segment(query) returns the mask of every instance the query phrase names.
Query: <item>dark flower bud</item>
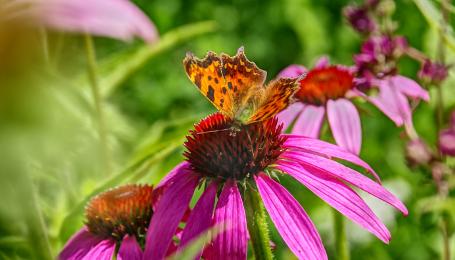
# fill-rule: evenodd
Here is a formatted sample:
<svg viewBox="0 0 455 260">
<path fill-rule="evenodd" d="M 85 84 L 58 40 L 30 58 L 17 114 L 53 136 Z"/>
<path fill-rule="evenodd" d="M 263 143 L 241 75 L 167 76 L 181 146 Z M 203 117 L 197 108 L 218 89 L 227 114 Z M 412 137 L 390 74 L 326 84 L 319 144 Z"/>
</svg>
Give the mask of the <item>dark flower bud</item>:
<svg viewBox="0 0 455 260">
<path fill-rule="evenodd" d="M 440 132 L 439 137 L 439 150 L 440 150 L 442 154 L 450 156 L 455 156 L 455 130 L 451 129 L 445 129 Z"/>
<path fill-rule="evenodd" d="M 447 78 L 448 74 L 448 67 L 445 65 L 438 62 L 433 62 L 429 60 L 425 60 L 419 72 L 418 73 L 418 77 L 425 82 L 429 84 L 436 84 L 436 85 L 440 83 Z"/>
<path fill-rule="evenodd" d="M 362 7 L 352 6 L 347 6 L 344 10 L 344 15 L 354 30 L 355 30 L 360 33 L 364 34 L 368 34 L 374 31 L 377 27 L 377 26 L 374 20 L 370 17 L 367 9 Z"/>
</svg>

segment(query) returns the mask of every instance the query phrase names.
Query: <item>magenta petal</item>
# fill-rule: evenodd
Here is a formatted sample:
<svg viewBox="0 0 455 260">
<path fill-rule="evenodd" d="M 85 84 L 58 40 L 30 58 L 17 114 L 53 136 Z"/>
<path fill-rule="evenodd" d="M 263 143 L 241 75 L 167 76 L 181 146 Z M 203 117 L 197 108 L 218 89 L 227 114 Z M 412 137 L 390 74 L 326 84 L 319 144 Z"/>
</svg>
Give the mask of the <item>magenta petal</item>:
<svg viewBox="0 0 455 260">
<path fill-rule="evenodd" d="M 359 114 L 356 108 L 349 100 L 345 99 L 339 99 L 335 101 L 329 100 L 327 104 L 327 113 L 330 126 L 334 137 L 338 145 L 357 155 L 360 153 L 361 143 L 361 127 Z"/>
<path fill-rule="evenodd" d="M 396 208 L 406 215 L 408 214 L 408 211 L 400 200 L 382 186 L 356 171 L 345 166 L 339 163 L 323 157 L 307 153 L 299 152 L 287 152 L 283 155 L 292 161 L 296 161 L 302 164 L 311 166 L 330 175 L 347 182 L 382 200 L 388 203 Z"/>
<path fill-rule="evenodd" d="M 236 183 L 233 181 L 227 181 L 221 193 L 215 210 L 214 219 L 214 224 L 220 226 L 221 232 L 215 239 L 210 250 L 210 255 L 207 259 L 228 259 L 233 260 L 237 259 L 241 260 L 245 260 L 247 256 L 247 249 L 248 245 L 247 240 L 247 228 L 245 212 L 241 196 Z"/>
<path fill-rule="evenodd" d="M 280 123 L 283 123 L 283 131 L 284 133 L 287 129 L 301 112 L 304 106 L 302 103 L 298 102 L 293 104 L 292 104 L 287 108 L 278 114 L 277 116 Z"/>
<path fill-rule="evenodd" d="M 402 126 L 406 122 L 408 122 L 411 118 L 411 109 L 408 101 L 405 95 L 397 88 L 393 85 L 393 81 L 388 78 L 387 79 L 381 80 L 375 82 L 379 89 L 379 93 L 378 96 L 372 97 L 367 98 L 370 102 L 376 106 L 398 126 Z"/>
<path fill-rule="evenodd" d="M 285 188 L 264 174 L 261 174 L 255 178 L 259 192 L 262 198 L 265 207 L 280 234 L 293 253 L 300 259 L 317 260 L 328 259 L 320 237 L 314 225 L 304 210 L 300 205 Z"/>
<path fill-rule="evenodd" d="M 400 92 L 401 92 L 407 96 L 413 98 L 417 99 L 421 99 L 425 101 L 429 101 L 430 97 L 429 98 L 429 93 L 418 84 L 418 83 L 411 79 L 400 75 L 392 76 L 390 80 L 393 82 L 394 87 L 398 88 Z"/>
<path fill-rule="evenodd" d="M 185 161 L 179 164 L 175 167 L 156 185 L 155 190 L 158 189 L 164 188 L 165 187 L 174 181 L 175 178 L 179 178 L 180 176 L 180 174 L 184 174 L 189 170 L 190 164 L 187 162 Z"/>
<path fill-rule="evenodd" d="M 131 40 L 134 36 L 138 36 L 148 42 L 153 42 L 159 37 L 156 28 L 144 13 L 136 6 L 128 0 L 93 0 L 89 1 L 71 0 L 48 0 L 44 1 L 36 0 L 23 1 L 30 3 L 30 8 L 33 16 L 41 21 L 47 26 L 59 30 L 81 33 L 88 33 L 100 36 L 105 36 L 115 38 L 122 40 Z"/>
<path fill-rule="evenodd" d="M 189 242 L 205 231 L 211 226 L 211 222 L 213 214 L 215 199 L 218 187 L 218 183 L 212 182 L 204 192 L 192 211 L 185 227 L 183 231 L 182 238 L 179 247 L 180 250 Z M 196 259 L 200 259 L 197 256 Z"/>
<path fill-rule="evenodd" d="M 91 260 L 95 259 L 100 260 L 111 260 L 115 250 L 116 245 L 115 241 L 111 240 L 103 240 L 90 250 L 82 259 L 83 260 Z"/>
<path fill-rule="evenodd" d="M 304 185 L 314 193 L 344 215 L 350 219 L 375 235 L 380 239 L 386 243 L 388 243 L 390 239 L 390 234 L 385 226 L 377 217 L 359 195 L 349 187 L 342 182 L 322 171 L 310 166 L 305 166 L 289 163 L 284 163 L 277 167 L 292 176 Z"/>
<path fill-rule="evenodd" d="M 309 105 L 305 105 L 302 112 L 297 119 L 291 133 L 305 136 L 314 138 L 318 138 L 324 117 L 325 113 L 324 107 L 320 106 Z"/>
<path fill-rule="evenodd" d="M 86 227 L 81 228 L 76 234 L 72 236 L 58 256 L 58 259 L 63 260 L 71 260 L 80 259 L 86 255 L 92 248 L 103 240 L 99 238 L 90 233 Z"/>
<path fill-rule="evenodd" d="M 178 178 L 174 178 L 173 182 L 168 186 L 158 203 L 148 229 L 144 257 L 146 259 L 162 259 L 165 257 L 167 250 L 171 243 L 172 239 L 193 195 L 195 189 L 198 183 L 198 178 L 190 169 L 185 169 L 179 176 Z"/>
<path fill-rule="evenodd" d="M 142 250 L 135 237 L 133 236 L 126 235 L 122 241 L 119 250 L 117 257 L 118 260 L 142 260 L 143 254 Z"/>
<path fill-rule="evenodd" d="M 296 78 L 300 76 L 308 71 L 304 66 L 298 65 L 292 64 L 294 65 L 291 65 L 282 70 L 278 75 L 279 78 Z"/>
<path fill-rule="evenodd" d="M 329 66 L 330 64 L 329 58 L 327 56 L 323 56 L 317 60 L 315 64 L 314 69 L 319 69 L 324 68 Z"/>
<path fill-rule="evenodd" d="M 288 138 L 285 143 L 286 147 L 292 148 L 313 153 L 330 158 L 334 157 L 340 159 L 347 161 L 362 167 L 372 174 L 378 182 L 380 182 L 380 178 L 370 166 L 356 155 L 351 153 L 340 147 L 326 142 L 311 138 L 301 136 L 293 135 L 286 135 Z"/>
</svg>

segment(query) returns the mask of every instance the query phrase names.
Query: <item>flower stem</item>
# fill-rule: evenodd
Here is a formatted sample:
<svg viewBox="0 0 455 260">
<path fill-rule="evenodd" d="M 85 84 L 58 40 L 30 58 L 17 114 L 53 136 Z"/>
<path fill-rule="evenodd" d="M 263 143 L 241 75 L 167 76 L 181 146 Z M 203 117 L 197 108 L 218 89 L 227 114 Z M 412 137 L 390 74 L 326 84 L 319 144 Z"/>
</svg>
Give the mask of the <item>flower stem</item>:
<svg viewBox="0 0 455 260">
<path fill-rule="evenodd" d="M 104 171 L 105 175 L 109 175 L 111 172 L 111 158 L 108 146 L 108 142 L 106 126 L 103 108 L 102 104 L 101 95 L 98 82 L 96 56 L 93 41 L 90 35 L 85 34 L 85 46 L 87 62 L 87 70 L 91 89 L 94 100 L 97 115 L 98 123 L 98 130 L 102 152 Z"/>
<path fill-rule="evenodd" d="M 341 260 L 349 260 L 350 258 L 349 246 L 346 235 L 346 231 L 344 219 L 342 215 L 340 213 L 333 209 L 333 214 L 335 237 L 335 243 L 336 247 L 337 257 L 336 259 Z"/>
<path fill-rule="evenodd" d="M 256 190 L 249 184 L 245 190 L 245 197 L 244 195 L 248 229 L 253 248 L 255 259 L 272 259 L 272 254 L 270 246 L 270 241 L 265 211 L 260 196 Z"/>
</svg>

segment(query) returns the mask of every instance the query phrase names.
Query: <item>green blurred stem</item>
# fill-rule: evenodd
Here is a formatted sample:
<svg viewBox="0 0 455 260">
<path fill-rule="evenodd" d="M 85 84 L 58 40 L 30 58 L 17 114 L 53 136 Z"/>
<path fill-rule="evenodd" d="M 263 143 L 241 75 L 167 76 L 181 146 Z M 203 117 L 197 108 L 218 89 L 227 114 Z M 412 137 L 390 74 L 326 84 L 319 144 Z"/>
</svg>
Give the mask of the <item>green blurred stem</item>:
<svg viewBox="0 0 455 260">
<path fill-rule="evenodd" d="M 245 191 L 245 206 L 247 219 L 248 229 L 250 236 L 250 238 L 253 248 L 255 259 L 259 259 L 272 260 L 272 254 L 270 246 L 270 242 L 269 233 L 267 225 L 267 221 L 265 212 L 260 196 L 256 190 L 252 187 L 248 186 Z"/>
<path fill-rule="evenodd" d="M 449 260 L 451 259 L 450 246 L 450 238 L 448 222 L 447 218 L 444 216 L 442 216 L 442 219 L 441 232 L 443 236 L 443 260 Z"/>
<path fill-rule="evenodd" d="M 335 241 L 337 257 L 336 259 L 341 260 L 349 260 L 350 258 L 349 246 L 346 234 L 346 230 L 345 223 L 343 216 L 337 211 L 333 208 L 333 214 L 335 237 Z"/>
<path fill-rule="evenodd" d="M 95 105 L 97 115 L 98 123 L 98 128 L 102 153 L 103 163 L 105 176 L 111 174 L 111 159 L 110 152 L 108 146 L 108 141 L 106 125 L 102 103 L 101 93 L 99 87 L 97 72 L 96 56 L 93 41 L 91 36 L 85 33 L 85 46 L 87 62 L 87 70 L 91 89 Z"/>
</svg>

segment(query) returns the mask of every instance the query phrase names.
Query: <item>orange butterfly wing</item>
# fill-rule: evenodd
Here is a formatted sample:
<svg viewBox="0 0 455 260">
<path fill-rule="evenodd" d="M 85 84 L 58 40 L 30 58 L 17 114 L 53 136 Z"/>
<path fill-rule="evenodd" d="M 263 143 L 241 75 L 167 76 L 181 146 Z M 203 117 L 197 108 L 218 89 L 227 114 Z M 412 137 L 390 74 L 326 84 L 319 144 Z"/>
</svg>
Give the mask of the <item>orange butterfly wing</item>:
<svg viewBox="0 0 455 260">
<path fill-rule="evenodd" d="M 258 97 L 257 106 L 254 110 L 254 112 L 249 118 L 246 123 L 251 123 L 265 120 L 270 118 L 274 116 L 286 108 L 293 102 L 293 95 L 298 91 L 299 87 L 298 83 L 301 78 L 280 78 L 270 82 L 264 90 L 262 94 Z"/>
<path fill-rule="evenodd" d="M 185 70 L 190 80 L 197 86 L 199 90 L 217 109 L 230 118 L 234 118 L 233 107 L 233 102 L 232 97 L 228 91 L 224 77 L 222 73 L 222 59 L 212 52 L 209 52 L 204 59 L 199 59 L 191 54 L 187 54 L 187 55 L 183 62 Z"/>
<path fill-rule="evenodd" d="M 266 72 L 258 68 L 255 63 L 248 60 L 244 53 L 243 47 L 240 47 L 236 55 L 232 57 L 226 54 L 221 54 L 221 59 L 223 67 L 222 72 L 225 78 L 227 86 L 231 93 L 234 104 L 234 115 L 237 116 L 248 104 L 248 102 L 252 96 L 257 94 L 263 87 L 266 76 Z"/>
</svg>

